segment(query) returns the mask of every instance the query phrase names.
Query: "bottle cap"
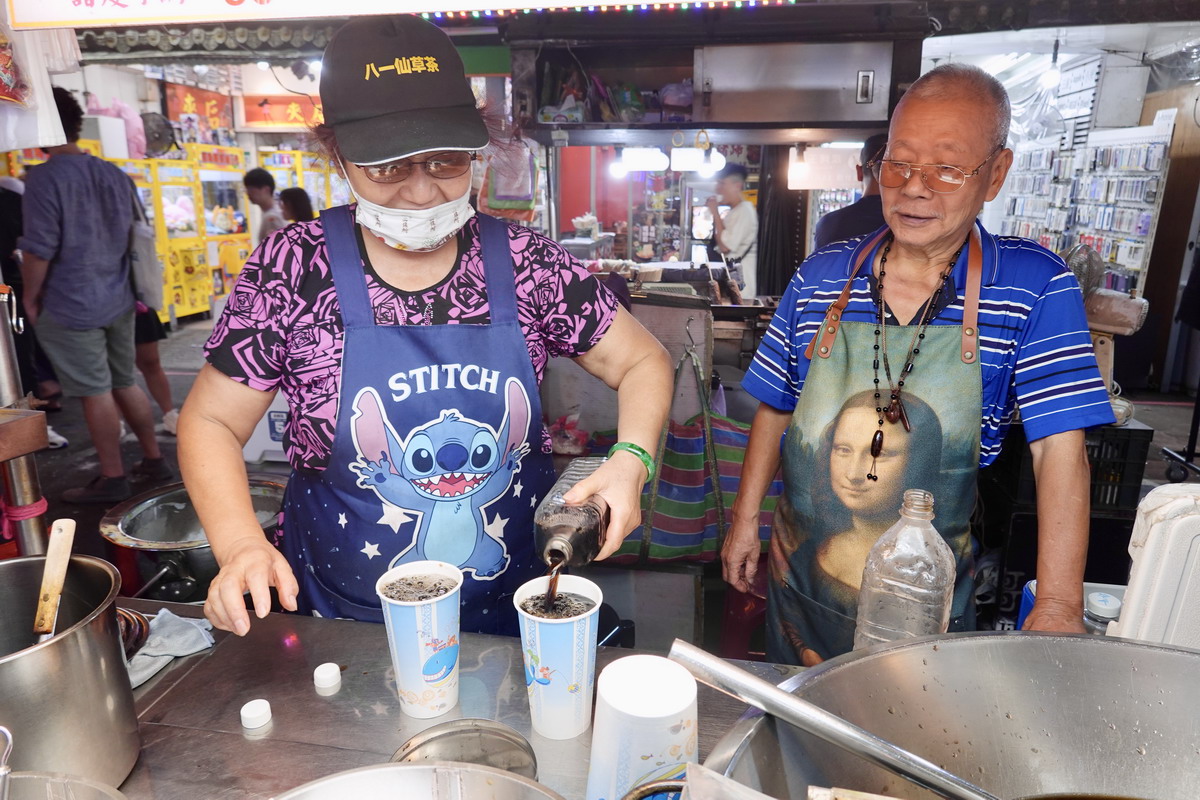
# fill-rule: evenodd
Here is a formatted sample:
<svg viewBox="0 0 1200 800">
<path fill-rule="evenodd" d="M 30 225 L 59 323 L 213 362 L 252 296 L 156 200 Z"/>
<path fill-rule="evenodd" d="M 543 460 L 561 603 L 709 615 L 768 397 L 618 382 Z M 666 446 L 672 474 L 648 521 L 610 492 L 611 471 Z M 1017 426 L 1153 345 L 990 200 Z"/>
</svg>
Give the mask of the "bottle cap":
<svg viewBox="0 0 1200 800">
<path fill-rule="evenodd" d="M 260 698 L 248 702 L 242 706 L 240 713 L 242 726 L 248 729 L 258 728 L 270 722 L 272 716 L 269 701 Z"/>
<path fill-rule="evenodd" d="M 1114 595 L 1104 592 L 1092 592 L 1087 595 L 1086 608 L 1087 612 L 1093 616 L 1103 619 L 1112 620 L 1119 617 L 1122 606 L 1122 601 Z"/>
<path fill-rule="evenodd" d="M 331 688 L 337 685 L 341 682 L 341 670 L 338 664 L 331 662 L 326 662 L 315 668 L 313 674 L 314 685 L 319 688 Z"/>
</svg>

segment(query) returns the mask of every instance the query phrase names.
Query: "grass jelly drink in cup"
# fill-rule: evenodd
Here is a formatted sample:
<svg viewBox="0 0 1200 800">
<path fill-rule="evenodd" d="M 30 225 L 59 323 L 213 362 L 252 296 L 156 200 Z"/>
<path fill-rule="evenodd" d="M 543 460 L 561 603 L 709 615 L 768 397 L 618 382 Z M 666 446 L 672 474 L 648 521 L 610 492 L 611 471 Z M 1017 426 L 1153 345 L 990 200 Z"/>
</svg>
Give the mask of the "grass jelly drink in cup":
<svg viewBox="0 0 1200 800">
<path fill-rule="evenodd" d="M 383 574 L 377 581 L 376 591 L 381 601 L 401 710 L 414 718 L 432 718 L 447 712 L 458 703 L 459 689 L 460 591 L 463 575 L 455 565 L 437 561 L 418 561 L 397 566 Z"/>
<path fill-rule="evenodd" d="M 588 729 L 591 717 L 599 610 L 604 595 L 595 583 L 575 575 L 560 575 L 554 603 L 550 609 L 545 608 L 545 597 L 549 584 L 549 576 L 537 577 L 520 587 L 513 598 L 519 617 L 524 667 L 533 731 L 549 739 L 573 739 Z"/>
</svg>

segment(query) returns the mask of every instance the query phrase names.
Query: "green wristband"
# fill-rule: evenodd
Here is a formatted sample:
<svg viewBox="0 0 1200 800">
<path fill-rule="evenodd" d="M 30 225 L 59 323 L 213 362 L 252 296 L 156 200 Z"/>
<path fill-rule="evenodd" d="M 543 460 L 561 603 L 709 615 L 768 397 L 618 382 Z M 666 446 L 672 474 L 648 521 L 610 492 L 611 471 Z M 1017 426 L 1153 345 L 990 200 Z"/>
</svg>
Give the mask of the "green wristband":
<svg viewBox="0 0 1200 800">
<path fill-rule="evenodd" d="M 641 461 L 647 471 L 647 482 L 653 480 L 655 473 L 655 462 L 650 453 L 643 448 L 631 442 L 620 441 L 614 444 L 607 453 L 609 457 L 620 451 L 625 451 L 631 453 Z"/>
</svg>

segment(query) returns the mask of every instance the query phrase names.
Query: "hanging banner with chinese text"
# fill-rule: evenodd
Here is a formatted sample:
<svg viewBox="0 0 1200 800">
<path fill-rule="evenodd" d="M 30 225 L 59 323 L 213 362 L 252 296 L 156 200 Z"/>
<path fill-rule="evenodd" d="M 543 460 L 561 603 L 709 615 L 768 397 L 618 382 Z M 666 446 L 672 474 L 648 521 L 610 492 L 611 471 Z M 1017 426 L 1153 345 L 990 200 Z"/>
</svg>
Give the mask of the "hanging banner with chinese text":
<svg viewBox="0 0 1200 800">
<path fill-rule="evenodd" d="M 167 115 L 175 129 L 178 143 L 230 144 L 233 127 L 232 98 L 212 91 L 170 83 L 164 83 L 167 105 Z"/>
<path fill-rule="evenodd" d="M 280 20 L 377 14 L 381 12 L 380 0 L 339 0 L 335 4 L 325 0 L 7 0 L 10 23 L 14 29 L 43 28 L 125 26 L 214 22 L 247 22 L 257 20 Z M 410 13 L 460 11 L 508 11 L 514 7 L 512 0 L 393 0 L 385 6 L 388 13 Z M 564 0 L 523 0 L 518 5 L 523 9 L 564 7 Z"/>
<path fill-rule="evenodd" d="M 313 125 L 323 122 L 323 113 L 319 98 L 293 94 L 277 95 L 247 95 L 236 98 L 237 120 L 237 129 L 243 131 L 260 131 L 267 130 L 285 132 L 306 131 Z"/>
</svg>

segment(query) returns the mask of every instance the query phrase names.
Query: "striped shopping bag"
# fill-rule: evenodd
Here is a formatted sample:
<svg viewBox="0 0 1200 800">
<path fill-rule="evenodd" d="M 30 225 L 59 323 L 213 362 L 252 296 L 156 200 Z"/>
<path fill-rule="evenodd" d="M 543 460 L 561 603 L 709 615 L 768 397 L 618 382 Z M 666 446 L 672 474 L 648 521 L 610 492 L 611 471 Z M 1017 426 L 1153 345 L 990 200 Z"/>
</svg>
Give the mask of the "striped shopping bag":
<svg viewBox="0 0 1200 800">
<path fill-rule="evenodd" d="M 713 471 L 707 463 L 704 416 L 702 412 L 684 423 L 670 422 L 661 462 L 657 466 L 655 481 L 646 483 L 642 495 L 643 525 L 633 531 L 610 561 L 619 564 L 648 564 L 678 561 L 706 562 L 718 560 L 724 532 L 724 521 L 740 487 L 742 465 L 749 436 L 750 425 L 714 414 L 709 417 L 722 501 L 719 508 L 713 485 Z M 782 479 L 776 476 L 759 511 L 759 534 L 764 552 L 770 535 L 772 514 L 783 488 Z M 616 431 L 594 434 L 592 451 L 602 456 L 616 440 Z M 644 540 L 649 527 L 650 541 Z"/>
</svg>

